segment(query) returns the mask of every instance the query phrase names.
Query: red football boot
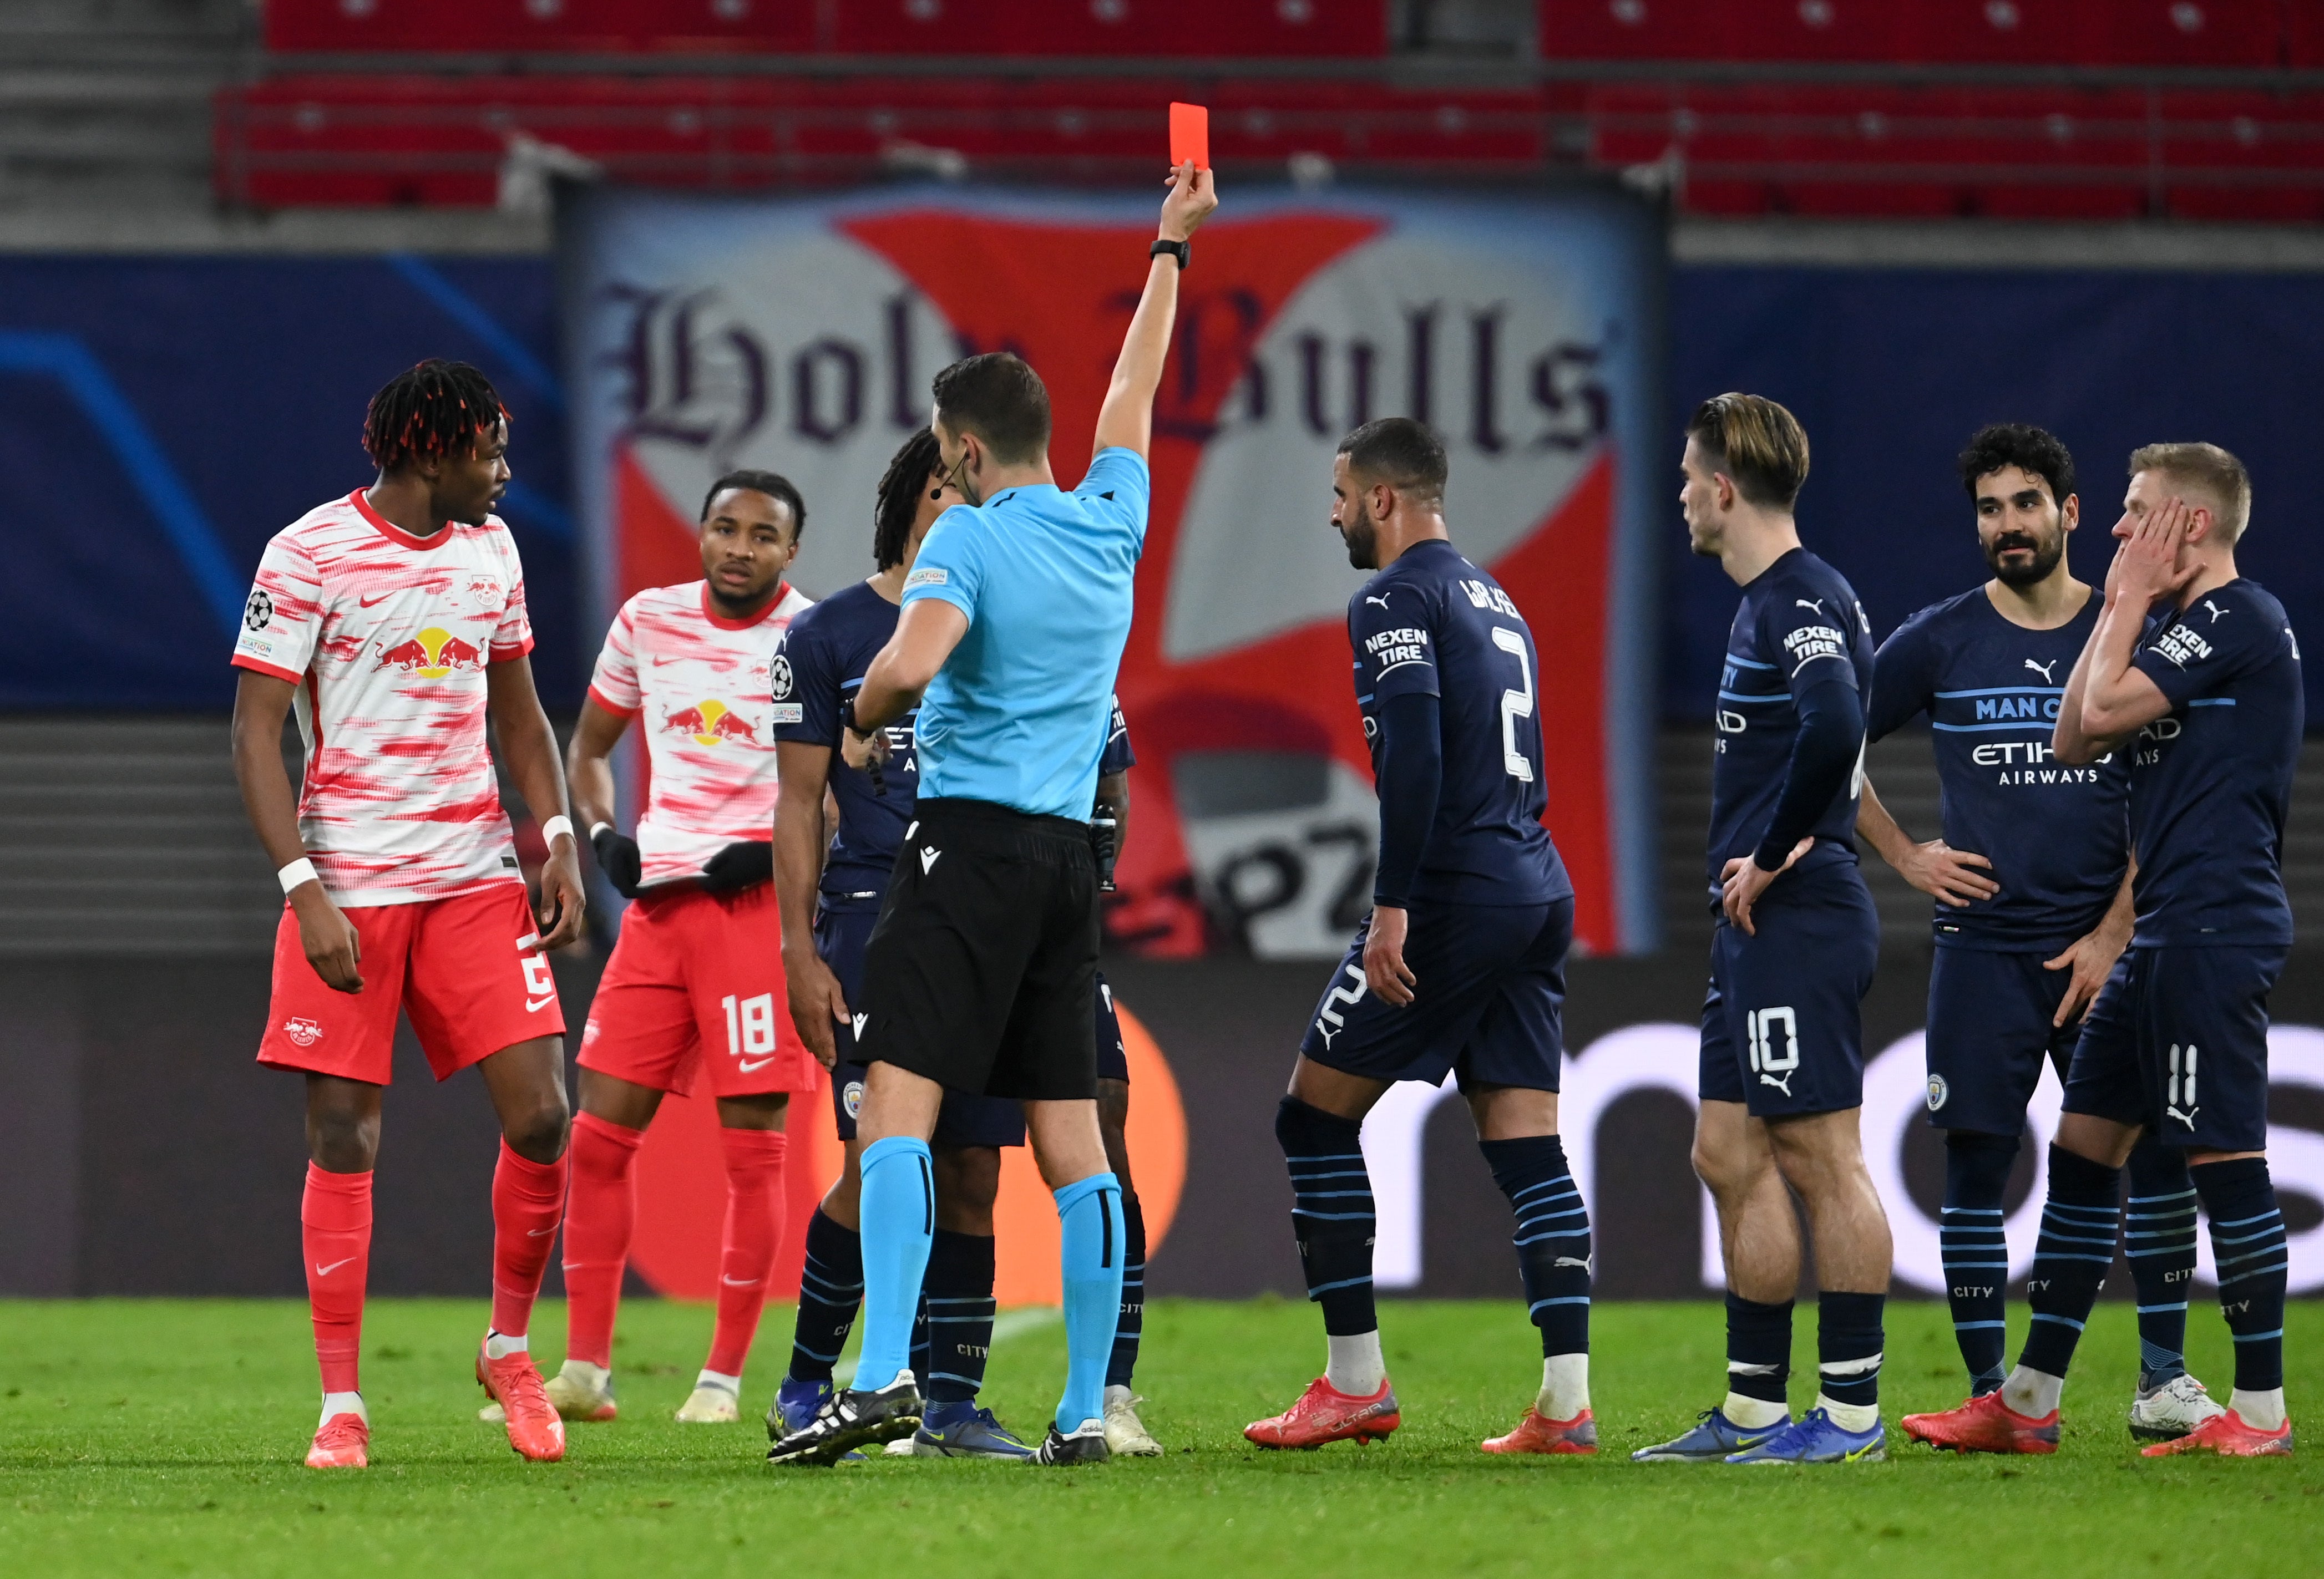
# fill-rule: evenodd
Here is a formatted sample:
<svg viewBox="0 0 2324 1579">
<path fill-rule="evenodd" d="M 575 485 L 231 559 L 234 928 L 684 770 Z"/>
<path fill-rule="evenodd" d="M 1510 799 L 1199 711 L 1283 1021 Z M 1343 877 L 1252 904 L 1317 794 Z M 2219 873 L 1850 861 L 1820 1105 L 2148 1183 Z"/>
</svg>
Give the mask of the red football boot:
<svg viewBox="0 0 2324 1579">
<path fill-rule="evenodd" d="M 1492 1454 L 1595 1455 L 1599 1448 L 1592 1413 L 1585 1408 L 1571 1419 L 1553 1420 L 1542 1415 L 1536 1408 L 1531 1408 L 1511 1433 L 1482 1442 L 1481 1450 Z"/>
<path fill-rule="evenodd" d="M 2040 1418 L 2028 1418 L 2007 1409 L 1998 1390 L 1969 1400 L 1951 1410 L 1904 1416 L 1902 1425 L 1908 1437 L 1936 1447 L 1961 1452 L 2047 1455 L 2056 1453 L 2060 1437 L 2059 1411 Z"/>
<path fill-rule="evenodd" d="M 368 1425 L 360 1415 L 350 1411 L 336 1414 L 318 1428 L 305 1460 L 306 1466 L 312 1469 L 367 1468 Z"/>
<path fill-rule="evenodd" d="M 1260 1447 L 1314 1449 L 1331 1442 L 1351 1439 L 1362 1444 L 1384 1439 L 1400 1425 L 1397 1400 L 1385 1379 L 1376 1394 L 1358 1398 L 1340 1392 L 1319 1376 L 1283 1414 L 1247 1425 L 1245 1437 Z"/>
<path fill-rule="evenodd" d="M 2288 1419 L 2273 1432 L 2264 1432 L 2246 1423 L 2233 1409 L 2210 1418 L 2188 1435 L 2141 1449 L 2143 1456 L 2156 1456 L 2190 1452 L 2214 1452 L 2226 1456 L 2291 1455 L 2294 1449 L 2294 1437 Z"/>
<path fill-rule="evenodd" d="M 518 1351 L 496 1361 L 487 1358 L 481 1345 L 476 1363 L 477 1379 L 490 1395 L 503 1407 L 505 1427 L 512 1449 L 530 1462 L 556 1462 L 563 1457 L 566 1448 L 564 1423 L 546 1395 L 543 1381 L 527 1352 Z"/>
</svg>

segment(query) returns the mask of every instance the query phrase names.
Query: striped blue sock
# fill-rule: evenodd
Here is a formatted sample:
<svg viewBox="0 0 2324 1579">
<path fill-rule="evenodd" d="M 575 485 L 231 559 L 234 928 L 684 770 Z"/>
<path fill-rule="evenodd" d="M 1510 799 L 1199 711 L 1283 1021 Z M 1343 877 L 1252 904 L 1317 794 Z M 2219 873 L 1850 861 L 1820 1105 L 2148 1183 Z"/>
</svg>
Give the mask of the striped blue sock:
<svg viewBox="0 0 2324 1579">
<path fill-rule="evenodd" d="M 1999 1389 L 2006 1376 L 2006 1290 L 2008 1279 L 2008 1254 L 2004 1233 L 2006 1186 L 2020 1145 L 2017 1137 L 1955 1131 L 1947 1135 L 1947 1174 L 1941 1223 L 1941 1252 L 1956 1341 L 1969 1375 L 1972 1397 Z"/>
<path fill-rule="evenodd" d="M 1558 1135 L 1479 1143 L 1498 1185 L 1510 1200 L 1517 1220 L 1514 1240 L 1530 1318 L 1541 1332 L 1544 1356 L 1588 1353 L 1591 1271 L 1591 1244 L 1589 1219 Z"/>
<path fill-rule="evenodd" d="M 2282 1338 L 2288 1273 L 2285 1226 L 2264 1156 L 2200 1164 L 2190 1170 L 2209 1221 L 2221 1308 L 2236 1347 L 2235 1388 L 2238 1391 L 2268 1391 L 2283 1386 Z"/>
<path fill-rule="evenodd" d="M 1277 1135 L 1286 1155 L 1294 1194 L 1293 1222 L 1310 1299 L 1321 1306 L 1327 1336 L 1353 1336 L 1378 1330 L 1372 1277 L 1372 1244 L 1377 1229 L 1374 1200 L 1360 1143 L 1360 1124 L 1323 1112 L 1286 1095 L 1277 1107 Z"/>
<path fill-rule="evenodd" d="M 2032 1319 L 2019 1364 L 2049 1375 L 2063 1377 L 2113 1258 L 2119 1225 L 2119 1171 L 2052 1144 L 2049 1154 L 2049 1190 L 2034 1260 L 2026 1284 Z"/>
<path fill-rule="evenodd" d="M 2141 1389 L 2151 1389 L 2185 1372 L 2184 1345 L 2188 1299 L 2197 1260 L 2197 1196 L 2182 1151 L 2143 1135 L 2127 1162 L 2131 1193 L 2124 1220 L 2124 1242 L 2137 1292 L 2137 1320 L 2141 1342 Z"/>
</svg>

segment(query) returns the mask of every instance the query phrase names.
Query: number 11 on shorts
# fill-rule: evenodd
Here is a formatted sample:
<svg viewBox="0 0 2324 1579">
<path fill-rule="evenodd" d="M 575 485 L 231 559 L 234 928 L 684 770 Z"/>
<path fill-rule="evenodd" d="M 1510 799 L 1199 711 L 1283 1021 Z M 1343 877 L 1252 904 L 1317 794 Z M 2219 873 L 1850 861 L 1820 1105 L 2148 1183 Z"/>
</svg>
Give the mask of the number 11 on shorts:
<svg viewBox="0 0 2324 1579">
<path fill-rule="evenodd" d="M 740 999 L 734 995 L 726 995 L 722 1000 L 731 1057 L 738 1058 L 772 1054 L 777 1045 L 772 993 Z"/>
</svg>

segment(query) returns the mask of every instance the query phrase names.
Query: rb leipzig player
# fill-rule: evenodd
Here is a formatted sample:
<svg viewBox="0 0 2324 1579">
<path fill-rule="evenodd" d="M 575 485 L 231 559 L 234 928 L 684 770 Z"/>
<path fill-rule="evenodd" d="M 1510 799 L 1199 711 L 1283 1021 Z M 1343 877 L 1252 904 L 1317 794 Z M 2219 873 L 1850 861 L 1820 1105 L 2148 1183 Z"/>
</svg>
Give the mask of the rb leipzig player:
<svg viewBox="0 0 2324 1579">
<path fill-rule="evenodd" d="M 562 1077 L 564 1028 L 547 953 L 579 935 L 585 898 L 555 743 L 525 656 L 533 645 L 517 549 L 491 508 L 508 485 L 506 415 L 492 386 L 472 366 L 429 360 L 389 381 L 367 408 L 363 443 L 380 470 L 372 486 L 318 508 L 277 535 L 264 551 L 232 661 L 240 670 L 233 728 L 234 763 L 246 809 L 288 897 L 274 949 L 272 1001 L 258 1061 L 305 1074 L 309 1163 L 302 1207 L 303 1251 L 325 1400 L 307 1464 L 314 1468 L 365 1467 L 370 1432 L 357 1371 L 372 1218 L 372 1177 L 398 1010 L 407 1012 L 437 1079 L 475 1064 L 503 1131 L 492 1190 L 494 1294 L 476 1375 L 503 1408 L 511 1445 L 528 1460 L 560 1459 L 565 1434 L 527 1352 L 528 1320 L 565 1206 L 569 1115 Z M 502 763 L 547 838 L 539 916 L 531 912 L 487 744 L 487 720 L 500 739 Z M 306 749 L 302 787 L 295 801 L 280 749 L 284 717 L 294 704 Z"/>
<path fill-rule="evenodd" d="M 807 515 L 797 488 L 776 473 L 742 470 L 718 479 L 703 503 L 699 539 L 706 580 L 640 592 L 620 610 L 599 658 L 571 747 L 568 772 L 602 870 L 632 901 L 583 1034 L 564 1271 L 569 1305 L 567 1356 L 547 1392 L 565 1419 L 611 1420 L 617 1413 L 610 1371 L 612 1337 L 635 1216 L 632 1164 L 663 1096 L 706 1087 L 716 1101 L 728 1183 L 715 1327 L 707 1362 L 677 1419 L 704 1423 L 736 1421 L 741 1373 L 756 1332 L 779 1241 L 788 1094 L 816 1091 L 821 1070 L 789 1024 L 770 851 L 778 766 L 768 702 L 779 640 L 809 600 L 784 582 Z M 610 753 L 634 717 L 647 739 L 650 787 L 634 840 L 617 832 Z"/>
</svg>

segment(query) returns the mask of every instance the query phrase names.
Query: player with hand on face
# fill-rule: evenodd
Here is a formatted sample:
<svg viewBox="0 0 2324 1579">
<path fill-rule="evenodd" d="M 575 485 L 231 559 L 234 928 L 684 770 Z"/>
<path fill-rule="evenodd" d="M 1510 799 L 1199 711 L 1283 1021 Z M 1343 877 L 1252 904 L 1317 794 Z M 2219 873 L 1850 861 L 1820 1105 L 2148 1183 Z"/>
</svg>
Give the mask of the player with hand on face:
<svg viewBox="0 0 2324 1579">
<path fill-rule="evenodd" d="M 1372 755 L 1381 812 L 1374 904 L 1308 1027 L 1276 1121 L 1294 1192 L 1293 1223 L 1311 1299 L 1323 1308 L 1327 1368 L 1285 1413 L 1248 1425 L 1244 1436 L 1264 1448 L 1384 1439 L 1401 1421 L 1381 1354 L 1372 1288 L 1373 1199 L 1360 1136 L 1364 1117 L 1396 1081 L 1459 1079 L 1486 1161 L 1517 1215 L 1515 1241 L 1525 1297 L 1545 1353 L 1542 1385 L 1515 1430 L 1481 1445 L 1488 1453 L 1594 1454 L 1597 1438 L 1587 1386 L 1591 1249 L 1588 1217 L 1557 1134 L 1564 967 L 1573 929 L 1573 888 L 1542 820 L 1546 807 L 1535 641 L 1506 591 L 1452 546 L 1443 511 L 1448 465 L 1442 442 L 1421 423 L 1397 417 L 1368 423 L 1344 438 L 1334 462 L 1333 519 L 1355 568 L 1378 571 L 1348 605 L 1358 704 Z"/>
<path fill-rule="evenodd" d="M 1863 1162 L 1858 1121 L 1863 1090 L 1860 1006 L 1878 959 L 1878 921 L 1852 845 L 1873 655 L 1868 621 L 1847 581 L 1801 545 L 1792 510 L 1808 473 L 1808 438 L 1790 411 L 1763 397 L 1731 392 L 1702 403 L 1686 427 L 1681 503 L 1694 553 L 1715 558 L 1742 590 L 1719 687 L 1708 875 L 1715 926 L 1711 987 L 1703 1007 L 1695 1170 L 1716 1200 L 1728 1280 L 1728 1395 L 1680 1437 L 1633 1453 L 1637 1462 L 1840 1463 L 1885 1456 L 1877 1395 L 1892 1248 L 1886 1214 Z M 1794 1423 L 1787 1404 L 1792 1308 L 1802 1256 L 1790 1192 L 1799 1193 L 1812 1233 L 1820 1283 L 1818 1403 Z"/>
<path fill-rule="evenodd" d="M 2064 550 L 2080 516 L 2072 457 L 2052 434 L 2009 423 L 1980 429 L 1959 460 L 1991 578 L 1975 589 L 1916 612 L 1878 650 L 1867 737 L 1877 740 L 1925 712 L 1942 785 L 1942 837 L 1917 844 L 1895 823 L 1868 780 L 1863 787 L 1858 830 L 1912 884 L 1937 899 L 1927 1025 L 1929 1121 L 1947 1136 L 1941 1242 L 1955 1334 L 1970 1377 L 1970 1407 L 1903 1419 L 1906 1435 L 1944 1447 L 1978 1446 L 1977 1400 L 2002 1386 L 2008 1254 L 2003 1231 L 2006 1189 L 2045 1059 L 2063 1077 L 2089 1005 L 2131 936 L 2125 756 L 2076 767 L 2057 764 L 2049 743 L 2067 680 L 2101 607 L 2072 573 Z M 2181 1156 L 2147 1139 L 2132 1154 L 2130 1263 L 2137 1286 L 2143 1367 L 2129 1420 L 2135 1435 L 2182 1436 L 2220 1409 L 2183 1366 L 2186 1296 L 2195 1266 L 2195 1195 Z"/>
<path fill-rule="evenodd" d="M 309 1161 L 301 1214 L 304 1257 L 324 1398 L 309 1467 L 365 1467 L 371 1423 L 359 1387 L 360 1340 L 372 1225 L 372 1176 L 399 1012 L 407 1013 L 438 1080 L 475 1065 L 498 1115 L 503 1138 L 493 1183 L 493 1298 L 475 1373 L 503 1411 L 511 1446 L 531 1461 L 561 1459 L 565 1432 L 527 1352 L 529 1320 L 566 1203 L 568 1112 L 563 1079 L 563 1023 L 548 954 L 580 935 L 585 900 L 555 739 L 538 699 L 526 656 L 533 645 L 517 549 L 492 508 L 509 483 L 507 416 L 491 385 L 473 366 L 429 360 L 391 380 L 366 409 L 363 443 L 380 470 L 373 484 L 311 510 L 267 545 L 235 649 L 234 765 L 246 810 L 285 892 L 260 1063 L 304 1074 Z M 494 770 L 488 721 L 512 781 L 541 823 L 547 849 L 538 913 L 530 907 Z M 296 803 L 281 757 L 283 718 L 295 706 L 307 757 Z"/>
<path fill-rule="evenodd" d="M 2299 646 L 2280 601 L 2238 572 L 2236 554 L 2252 507 L 2249 477 L 2235 456 L 2209 444 L 2158 444 L 2135 451 L 2102 610 L 2069 678 L 2051 742 L 2059 762 L 2079 766 L 2127 754 L 2135 930 L 2091 1012 L 2070 1067 L 2027 1299 L 2034 1316 L 2018 1363 L 1999 1391 L 1953 1412 L 1955 1427 L 1982 1426 L 1974 1446 L 2010 1452 L 2054 1452 L 2064 1376 L 2112 1257 L 2124 1163 L 2147 1132 L 2183 1152 L 2211 1233 L 2221 1310 L 2235 1343 L 2235 1383 L 2227 1409 L 2144 1455 L 2209 1451 L 2236 1457 L 2288 1455 L 2294 1446 L 2283 1393 L 2283 1323 L 2288 1270 L 2287 1233 L 2268 1169 L 2268 996 L 2286 961 L 2293 924 L 2280 871 L 2283 828 L 2305 718 Z"/>
<path fill-rule="evenodd" d="M 818 1085 L 813 1060 L 783 1029 L 784 981 L 768 837 L 779 785 L 766 697 L 777 644 L 810 601 L 784 580 L 805 528 L 807 507 L 792 482 L 774 473 L 740 470 L 718 478 L 704 500 L 698 530 L 704 580 L 641 592 L 624 603 L 607 635 L 570 747 L 568 775 L 602 871 L 631 903 L 593 1004 L 578 1056 L 580 1095 L 563 1264 L 570 1315 L 567 1356 L 548 1393 L 565 1419 L 610 1421 L 617 1411 L 611 1372 L 613 1330 L 635 1218 L 634 1162 L 663 1097 L 706 1087 L 715 1100 L 728 1184 L 715 1331 L 708 1359 L 676 1418 L 687 1423 L 732 1422 L 779 1240 L 788 1100 Z M 634 719 L 646 739 L 650 788 L 633 839 L 618 832 L 611 754 Z"/>
</svg>

